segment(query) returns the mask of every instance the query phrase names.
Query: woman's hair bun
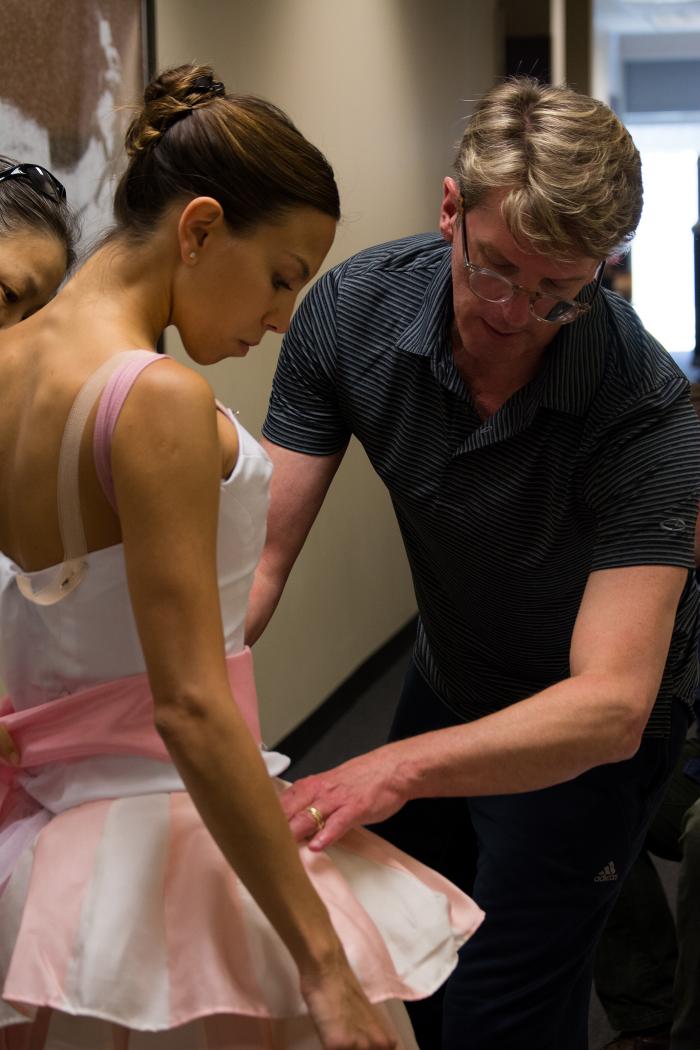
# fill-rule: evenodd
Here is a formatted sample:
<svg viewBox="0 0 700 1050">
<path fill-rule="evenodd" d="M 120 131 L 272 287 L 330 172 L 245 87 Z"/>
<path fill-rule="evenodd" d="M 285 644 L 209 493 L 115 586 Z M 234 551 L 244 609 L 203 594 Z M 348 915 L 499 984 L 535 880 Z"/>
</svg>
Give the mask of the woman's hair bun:
<svg viewBox="0 0 700 1050">
<path fill-rule="evenodd" d="M 214 79 L 213 71 L 210 66 L 189 64 L 166 70 L 154 78 L 147 86 L 144 93 L 144 106 L 133 120 L 127 132 L 125 142 L 128 155 L 133 156 L 154 145 L 171 125 L 190 114 L 193 109 L 208 103 L 214 98 L 225 94 L 224 85 Z"/>
<path fill-rule="evenodd" d="M 218 201 L 231 232 L 242 233 L 300 206 L 310 206 L 338 220 L 339 214 L 338 192 L 332 169 L 321 152 L 301 134 L 286 114 L 270 103 L 251 95 L 227 94 L 223 83 L 216 80 L 211 66 L 189 64 L 168 70 L 155 77 L 145 90 L 143 109 L 137 113 L 127 133 L 126 144 L 130 159 L 115 192 L 114 213 L 118 228 L 138 237 L 149 235 L 169 205 L 207 195 Z"/>
</svg>

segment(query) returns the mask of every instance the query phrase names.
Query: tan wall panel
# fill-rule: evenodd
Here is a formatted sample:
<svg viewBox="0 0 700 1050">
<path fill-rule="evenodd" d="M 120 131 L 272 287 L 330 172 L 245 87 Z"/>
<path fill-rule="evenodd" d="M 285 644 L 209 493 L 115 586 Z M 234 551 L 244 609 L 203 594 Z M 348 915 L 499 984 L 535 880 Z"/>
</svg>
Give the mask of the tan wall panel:
<svg viewBox="0 0 700 1050">
<path fill-rule="evenodd" d="M 249 91 L 268 97 L 286 109 L 305 134 L 326 152 L 338 175 L 343 217 L 328 266 L 369 244 L 436 227 L 443 175 L 450 173 L 454 141 L 458 140 L 469 103 L 492 84 L 495 68 L 495 0 L 471 3 L 454 0 L 242 0 L 235 2 L 156 0 L 156 52 L 160 67 L 192 60 L 211 62 L 229 90 Z M 358 446 L 352 445 L 290 580 L 277 614 L 256 648 L 256 664 L 266 740 L 274 742 L 301 722 L 340 683 L 414 614 L 414 599 L 405 557 L 389 500 Z M 279 346 L 278 338 L 270 336 L 244 361 L 226 362 L 206 371 L 220 398 L 240 410 L 240 419 L 256 435 L 262 422 Z M 168 334 L 167 349 L 179 357 L 183 352 L 176 335 Z"/>
</svg>

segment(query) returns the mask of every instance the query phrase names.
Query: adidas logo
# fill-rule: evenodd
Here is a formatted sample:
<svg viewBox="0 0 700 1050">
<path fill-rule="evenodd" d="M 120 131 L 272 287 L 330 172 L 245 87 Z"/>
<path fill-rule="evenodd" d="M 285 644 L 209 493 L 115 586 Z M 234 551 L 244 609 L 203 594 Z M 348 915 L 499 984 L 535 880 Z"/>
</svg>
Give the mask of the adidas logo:
<svg viewBox="0 0 700 1050">
<path fill-rule="evenodd" d="M 594 878 L 594 882 L 598 883 L 618 880 L 618 875 L 615 869 L 614 862 L 607 863 L 604 867 Z"/>
</svg>

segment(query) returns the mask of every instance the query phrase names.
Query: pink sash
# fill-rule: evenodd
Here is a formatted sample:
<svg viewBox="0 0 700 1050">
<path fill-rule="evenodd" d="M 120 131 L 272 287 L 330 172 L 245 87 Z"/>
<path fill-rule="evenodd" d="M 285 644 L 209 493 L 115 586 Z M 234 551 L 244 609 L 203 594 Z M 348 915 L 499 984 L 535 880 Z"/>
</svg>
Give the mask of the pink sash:
<svg viewBox="0 0 700 1050">
<path fill-rule="evenodd" d="M 0 700 L 0 721 L 12 735 L 21 757 L 18 767 L 0 761 L 0 891 L 23 849 L 51 818 L 51 814 L 27 794 L 17 782 L 17 774 L 23 769 L 101 755 L 136 755 L 171 763 L 171 758 L 154 725 L 153 702 L 146 674 L 141 674 L 110 681 L 18 712 L 14 712 L 9 696 Z M 251 650 L 247 648 L 226 658 L 229 683 L 239 709 L 256 742 L 260 745 L 261 735 Z"/>
</svg>

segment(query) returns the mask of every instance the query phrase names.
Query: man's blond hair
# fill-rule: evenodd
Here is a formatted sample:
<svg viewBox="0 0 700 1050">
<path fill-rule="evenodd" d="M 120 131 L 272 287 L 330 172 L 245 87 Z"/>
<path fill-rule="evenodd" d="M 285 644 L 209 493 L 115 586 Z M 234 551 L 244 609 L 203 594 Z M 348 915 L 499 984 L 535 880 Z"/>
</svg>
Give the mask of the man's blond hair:
<svg viewBox="0 0 700 1050">
<path fill-rule="evenodd" d="M 479 205 L 491 190 L 507 190 L 501 209 L 512 236 L 520 244 L 562 260 L 581 256 L 602 259 L 622 250 L 630 242 L 640 218 L 643 201 L 640 157 L 629 133 L 607 105 L 567 88 L 544 85 L 528 77 L 514 77 L 495 87 L 479 101 L 460 144 L 454 163 L 466 211 Z"/>
</svg>

